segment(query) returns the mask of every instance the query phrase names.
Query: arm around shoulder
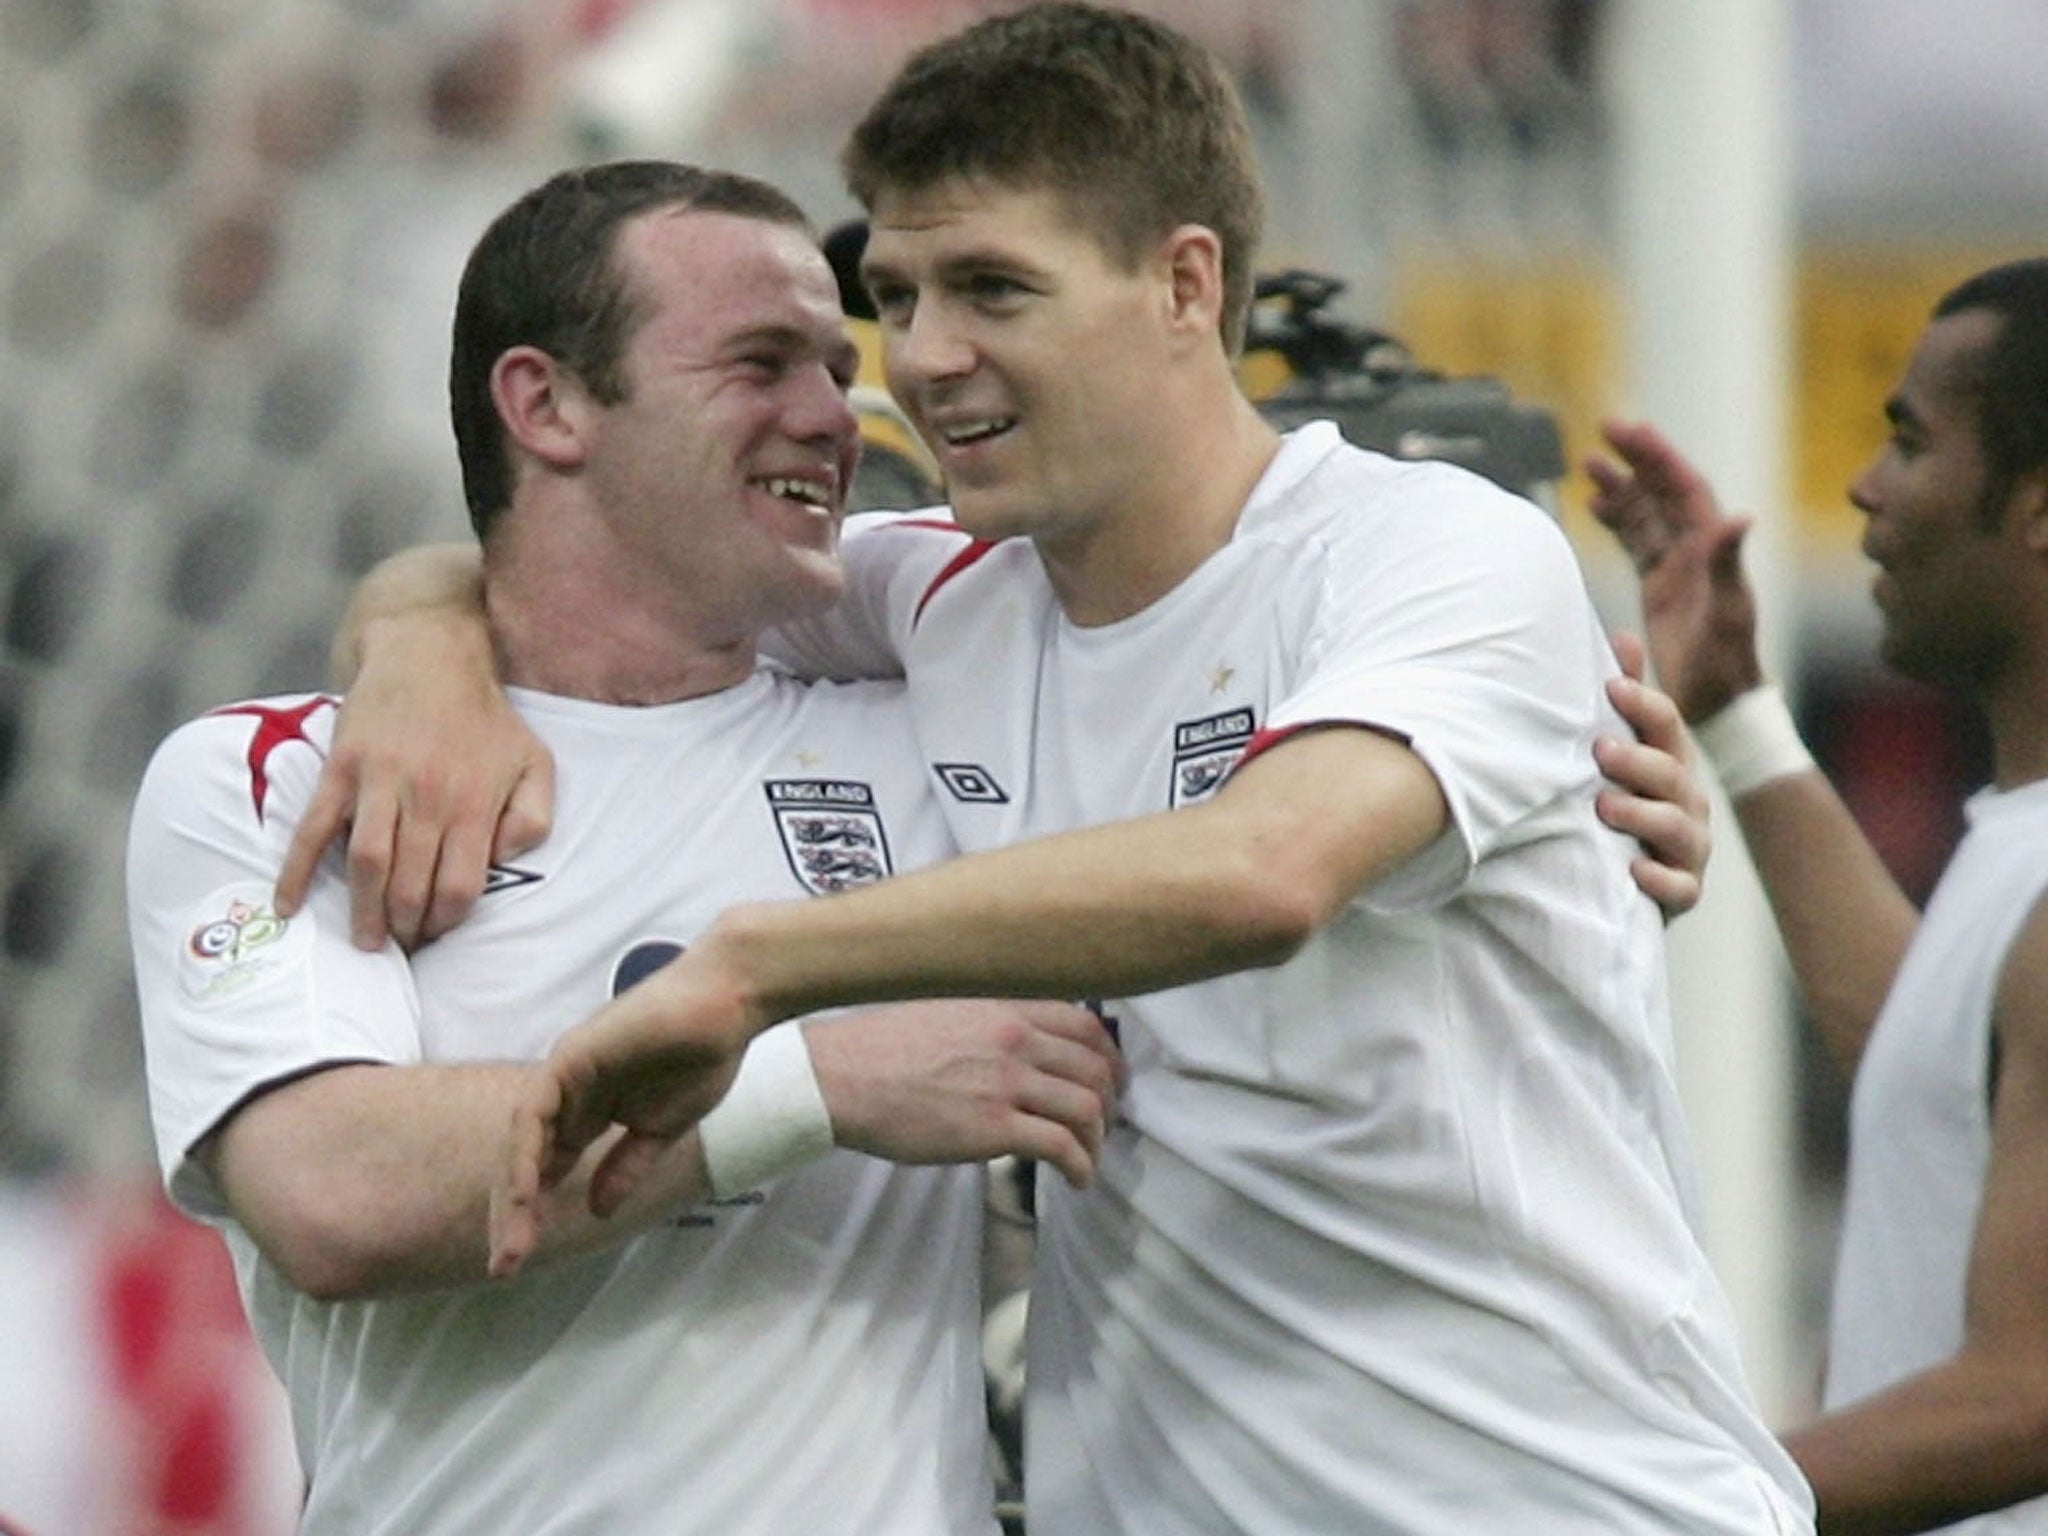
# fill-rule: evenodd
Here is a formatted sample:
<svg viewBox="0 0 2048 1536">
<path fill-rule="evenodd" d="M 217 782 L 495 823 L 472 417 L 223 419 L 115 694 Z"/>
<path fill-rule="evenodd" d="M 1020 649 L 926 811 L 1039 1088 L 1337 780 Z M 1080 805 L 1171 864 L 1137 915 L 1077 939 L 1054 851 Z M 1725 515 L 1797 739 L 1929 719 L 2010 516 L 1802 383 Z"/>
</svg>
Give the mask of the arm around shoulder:
<svg viewBox="0 0 2048 1536">
<path fill-rule="evenodd" d="M 489 866 L 544 839 L 552 818 L 553 759 L 508 702 L 500 683 L 483 607 L 478 553 L 474 546 L 435 545 L 402 552 L 376 568 L 358 590 L 336 644 L 336 666 L 351 686 L 321 780 L 279 872 L 277 891 L 281 911 L 296 911 L 329 844 L 345 839 L 356 941 L 373 949 L 389 934 L 409 948 L 444 933 L 466 916 L 483 889 Z"/>
<path fill-rule="evenodd" d="M 351 687 L 364 661 L 365 651 L 380 625 L 417 623 L 437 627 L 448 634 L 482 639 L 488 652 L 481 584 L 481 555 L 475 544 L 450 542 L 416 546 L 387 557 L 362 578 L 352 595 L 333 643 L 331 662 L 336 686 Z"/>
</svg>

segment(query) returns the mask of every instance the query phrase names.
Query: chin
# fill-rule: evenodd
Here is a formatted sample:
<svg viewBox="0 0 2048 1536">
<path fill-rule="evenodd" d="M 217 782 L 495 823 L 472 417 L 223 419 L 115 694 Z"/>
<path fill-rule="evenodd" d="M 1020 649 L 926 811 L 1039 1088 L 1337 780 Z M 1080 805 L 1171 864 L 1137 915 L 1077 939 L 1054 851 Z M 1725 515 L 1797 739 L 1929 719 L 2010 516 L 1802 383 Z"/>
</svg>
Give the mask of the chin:
<svg viewBox="0 0 2048 1536">
<path fill-rule="evenodd" d="M 1030 509 L 1002 499 L 968 492 L 959 496 L 950 503 L 955 523 L 976 538 L 991 542 L 1042 532 L 1045 519 L 1032 516 Z"/>
<path fill-rule="evenodd" d="M 753 587 L 771 623 L 813 616 L 830 607 L 843 594 L 847 576 L 836 550 L 828 552 L 802 549 L 785 549 L 772 570 L 758 569 L 752 574 Z"/>
<path fill-rule="evenodd" d="M 832 554 L 810 557 L 801 563 L 798 585 L 813 607 L 828 607 L 842 596 L 846 587 L 846 571 L 835 550 Z"/>
</svg>

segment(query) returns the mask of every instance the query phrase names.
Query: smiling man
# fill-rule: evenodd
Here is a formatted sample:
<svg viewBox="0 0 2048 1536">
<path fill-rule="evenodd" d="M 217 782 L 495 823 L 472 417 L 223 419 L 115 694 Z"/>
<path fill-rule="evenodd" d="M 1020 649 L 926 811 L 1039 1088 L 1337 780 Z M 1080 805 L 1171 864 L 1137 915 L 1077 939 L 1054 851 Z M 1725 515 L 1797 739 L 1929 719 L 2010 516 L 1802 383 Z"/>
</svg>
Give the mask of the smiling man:
<svg viewBox="0 0 2048 1536">
<path fill-rule="evenodd" d="M 1968 802 L 1968 830 L 1921 917 L 1801 744 L 1780 694 L 1765 685 L 1755 643 L 1755 603 L 1738 561 L 1746 521 L 1726 516 L 1699 474 L 1651 427 L 1615 424 L 1608 436 L 1621 461 L 1595 463 L 1599 513 L 1635 559 L 1658 672 L 1717 763 L 1776 913 L 1811 1019 L 1853 1084 L 1848 1190 L 1836 1277 L 1823 1416 L 1787 1437 L 1815 1489 L 1822 1529 L 1874 1533 L 1943 1529 L 2000 1534 L 2048 1531 L 2048 339 L 2048 259 L 1984 270 L 1942 297 L 1886 410 L 1890 437 L 1849 493 L 1865 522 L 1885 661 L 1906 674 L 1955 689 L 1984 710 L 1993 746 L 1993 783 Z"/>
<path fill-rule="evenodd" d="M 1102 1024 L 1073 1005 L 952 1004 L 812 1021 L 764 1037 L 716 1113 L 668 1151 L 629 1209 L 600 1224 L 570 1173 L 534 1269 L 510 1285 L 486 1284 L 488 1202 L 511 1117 L 555 1039 L 686 948 L 733 902 L 840 892 L 950 853 L 897 685 L 806 685 L 758 661 L 758 631 L 829 604 L 843 585 L 836 534 L 856 453 L 851 348 L 826 260 L 796 206 L 764 183 L 687 167 L 632 163 L 563 174 L 514 204 L 476 246 L 457 303 L 450 389 L 467 494 L 481 543 L 487 635 L 525 719 L 560 765 L 555 829 L 542 848 L 495 868 L 477 913 L 458 934 L 415 953 L 350 944 L 348 882 L 325 868 L 301 911 L 273 910 L 271 880 L 314 796 L 338 701 L 323 695 L 233 705 L 175 732 L 154 758 L 133 814 L 128 896 L 155 1132 L 172 1195 L 225 1233 L 257 1336 L 286 1384 L 307 1488 L 305 1536 L 473 1536 L 480 1532 L 994 1536 L 979 1353 L 980 1161 L 1000 1153 L 1049 1158 L 1078 1182 L 1090 1176 L 1117 1068 Z M 643 1413 L 649 1431 L 627 1440 L 615 1426 Z"/>
</svg>

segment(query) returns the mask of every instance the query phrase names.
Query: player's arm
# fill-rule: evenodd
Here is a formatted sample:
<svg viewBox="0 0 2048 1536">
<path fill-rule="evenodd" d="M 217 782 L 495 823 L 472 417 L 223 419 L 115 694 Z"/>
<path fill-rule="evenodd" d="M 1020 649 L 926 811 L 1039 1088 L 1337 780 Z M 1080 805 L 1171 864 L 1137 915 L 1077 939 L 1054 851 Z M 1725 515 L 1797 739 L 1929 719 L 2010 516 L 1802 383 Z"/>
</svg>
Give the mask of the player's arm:
<svg viewBox="0 0 2048 1536">
<path fill-rule="evenodd" d="M 2032 913 L 2006 963 L 1995 1006 L 1999 1067 L 1992 1114 L 1991 1155 L 1967 1279 L 1964 1346 L 1952 1359 L 1787 1437 L 1787 1444 L 1814 1486 L 1823 1533 L 1882 1533 L 1918 1531 L 2048 1492 L 2048 903 Z"/>
<path fill-rule="evenodd" d="M 1368 885 L 1428 845 L 1448 823 L 1447 805 L 1433 775 L 1405 743 L 1361 726 L 1301 730 L 1242 765 L 1215 797 L 1204 805 L 1065 834 L 966 858 L 825 902 L 741 908 L 716 924 L 706 945 L 733 972 L 755 1017 L 779 1018 L 837 1003 L 980 989 L 1008 996 L 1119 996 L 1152 991 L 1285 961 Z"/>
<path fill-rule="evenodd" d="M 287 915 L 299 909 L 327 847 L 345 836 L 355 942 L 375 950 L 389 934 L 409 949 L 446 931 L 465 917 L 481 893 L 490 863 L 514 856 L 544 838 L 552 816 L 553 759 L 512 708 L 499 681 L 482 599 L 479 552 L 473 544 L 426 545 L 389 557 L 364 578 L 349 606 L 333 651 L 334 670 L 348 693 L 322 777 L 290 847 L 277 885 L 278 908 Z"/>
<path fill-rule="evenodd" d="M 601 1220 L 592 1214 L 588 1178 L 612 1140 L 603 1136 L 547 1196 L 539 1259 L 613 1244 L 708 1196 L 738 1196 L 840 1146 L 903 1163 L 979 1162 L 1004 1154 L 1042 1159 L 1080 1186 L 1089 1181 L 1113 1105 L 1121 1061 L 1101 1021 L 1081 1007 L 1051 1003 L 948 1001 L 882 1007 L 791 1026 L 794 1033 L 755 1043 L 730 1093 L 693 1132 L 667 1144 L 624 1204 Z M 484 1280 L 491 1190 L 502 1171 L 514 1109 L 533 1090 L 536 1068 L 512 1063 L 340 1065 L 303 1076 L 253 1097 L 196 1149 L 234 1215 L 282 1272 L 307 1294 L 329 1300 Z"/>
<path fill-rule="evenodd" d="M 1609 422 L 1604 430 L 1616 460 L 1596 459 L 1586 466 L 1595 484 L 1593 511 L 1626 548 L 1639 575 L 1650 655 L 1658 677 L 1720 775 L 1773 910 L 1810 1014 L 1836 1057 L 1852 1071 L 1918 922 L 1918 915 L 1826 778 L 1811 763 L 1775 694 L 1766 691 L 1756 640 L 1756 606 L 1739 557 L 1748 521 L 1725 514 L 1705 479 L 1652 426 Z M 1614 693 L 1617 704 L 1634 724 L 1647 696 L 1622 684 Z"/>
<path fill-rule="evenodd" d="M 553 758 L 510 706 L 500 681 L 486 618 L 479 551 L 472 543 L 422 545 L 385 559 L 362 580 L 350 602 L 333 648 L 334 680 L 347 691 L 329 759 L 285 860 L 275 892 L 281 913 L 298 911 L 328 846 L 345 837 L 355 942 L 375 950 L 388 934 L 410 949 L 453 928 L 474 908 L 491 863 L 506 860 L 545 838 L 552 817 Z M 935 556 L 958 550 L 948 539 L 866 538 L 851 526 L 845 548 L 849 595 L 827 615 L 764 638 L 763 652 L 814 676 L 899 676 L 896 626 L 905 584 L 918 582 Z M 873 529 L 897 520 L 877 517 L 859 520 Z"/>
<path fill-rule="evenodd" d="M 318 1299 L 335 1301 L 487 1279 L 489 1204 L 516 1104 L 531 1090 L 536 1068 L 514 1064 L 357 1064 L 322 1069 L 256 1095 L 195 1149 L 233 1216 L 294 1286 Z M 665 1147 L 629 1203 L 606 1222 L 588 1213 L 588 1158 L 550 1194 L 543 1258 L 616 1242 L 709 1192 L 699 1140 L 692 1134 Z"/>
<path fill-rule="evenodd" d="M 126 903 L 158 1150 L 175 1198 L 201 1216 L 235 1216 L 286 1274 L 312 1294 L 331 1297 L 481 1278 L 485 1274 L 488 1199 L 517 1104 L 538 1072 L 532 1064 L 423 1064 L 420 1005 L 406 959 L 393 945 L 368 954 L 346 942 L 346 890 L 330 874 L 299 916 L 281 919 L 267 904 L 267 880 L 314 785 L 333 701 L 312 695 L 234 705 L 182 726 L 156 750 L 137 790 L 126 851 Z M 692 1188 L 650 1180 L 650 1193 L 663 1200 Z M 564 1220 L 551 1240 L 581 1242 L 577 1221 Z M 688 1174 L 687 1148 L 673 1154 L 678 1172 Z"/>
<path fill-rule="evenodd" d="M 1284 962 L 1368 886 L 1424 849 L 1447 828 L 1448 806 L 1433 774 L 1404 743 L 1363 727 L 1301 730 L 1243 765 L 1208 803 L 973 855 L 822 901 L 763 904 L 731 910 L 688 952 L 561 1041 L 551 1061 L 554 1083 L 524 1114 L 494 1248 L 500 1269 L 515 1268 L 547 1214 L 537 1200 L 549 1177 L 616 1121 L 633 1133 L 599 1172 L 594 1197 L 602 1207 L 633 1186 L 669 1139 L 689 1128 L 706 1102 L 705 1085 L 752 1036 L 779 1019 L 847 1003 L 974 992 L 1017 997 L 1125 996 Z"/>
<path fill-rule="evenodd" d="M 1843 1071 L 1852 1074 L 1919 922 L 1919 915 L 1878 856 L 1827 777 L 1811 768 L 1766 782 L 1732 799 L 1734 812 L 1770 904 L 1810 1017 Z"/>
</svg>

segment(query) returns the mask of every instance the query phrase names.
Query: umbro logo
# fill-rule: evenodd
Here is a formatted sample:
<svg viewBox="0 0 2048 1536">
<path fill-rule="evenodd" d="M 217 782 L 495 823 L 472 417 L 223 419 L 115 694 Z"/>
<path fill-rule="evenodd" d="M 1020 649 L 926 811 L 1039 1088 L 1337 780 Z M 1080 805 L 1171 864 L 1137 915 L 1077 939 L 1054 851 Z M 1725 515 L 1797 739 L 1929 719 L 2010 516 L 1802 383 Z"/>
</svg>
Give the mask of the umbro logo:
<svg viewBox="0 0 2048 1536">
<path fill-rule="evenodd" d="M 543 877 L 540 872 L 504 865 L 492 864 L 488 868 L 482 895 L 489 895 L 517 887 L 539 882 Z"/>
<path fill-rule="evenodd" d="M 1007 804 L 1010 797 L 990 772 L 977 764 L 935 763 L 931 766 L 946 789 L 955 799 L 964 803 Z"/>
</svg>

